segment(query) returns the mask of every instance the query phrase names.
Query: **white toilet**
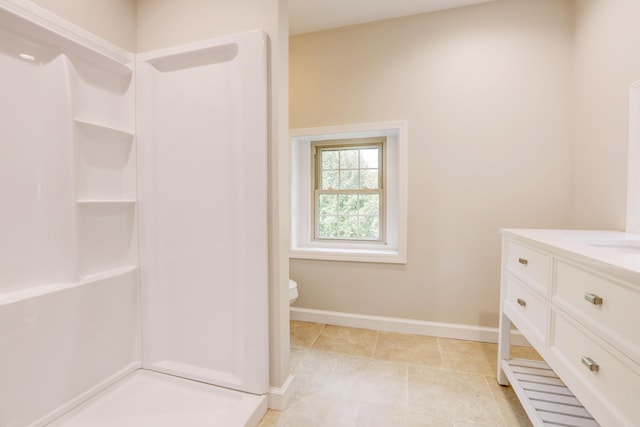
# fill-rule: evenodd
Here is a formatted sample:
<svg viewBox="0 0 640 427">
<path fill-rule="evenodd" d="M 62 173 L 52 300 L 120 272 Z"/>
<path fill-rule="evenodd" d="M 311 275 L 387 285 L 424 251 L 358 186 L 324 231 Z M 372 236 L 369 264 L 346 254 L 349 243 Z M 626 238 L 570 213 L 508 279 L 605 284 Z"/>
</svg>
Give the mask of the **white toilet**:
<svg viewBox="0 0 640 427">
<path fill-rule="evenodd" d="M 294 280 L 290 279 L 289 280 L 289 304 L 291 305 L 297 300 L 298 296 L 297 284 Z"/>
</svg>

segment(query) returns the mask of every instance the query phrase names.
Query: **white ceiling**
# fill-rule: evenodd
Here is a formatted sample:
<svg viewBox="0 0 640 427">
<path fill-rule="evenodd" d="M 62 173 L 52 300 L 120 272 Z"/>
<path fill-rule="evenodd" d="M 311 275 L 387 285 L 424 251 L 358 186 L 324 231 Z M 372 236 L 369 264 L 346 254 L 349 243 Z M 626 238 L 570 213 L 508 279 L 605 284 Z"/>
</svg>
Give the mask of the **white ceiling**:
<svg viewBox="0 0 640 427">
<path fill-rule="evenodd" d="M 380 20 L 429 12 L 486 2 L 491 0 L 289 0 L 289 18 L 290 34 L 292 35 Z"/>
</svg>

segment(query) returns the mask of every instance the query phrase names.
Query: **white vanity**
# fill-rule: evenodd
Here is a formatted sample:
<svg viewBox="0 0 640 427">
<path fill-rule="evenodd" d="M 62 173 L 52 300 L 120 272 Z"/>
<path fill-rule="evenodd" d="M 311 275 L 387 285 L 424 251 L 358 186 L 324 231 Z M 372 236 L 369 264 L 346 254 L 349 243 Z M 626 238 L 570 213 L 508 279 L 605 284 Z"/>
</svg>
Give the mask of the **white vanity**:
<svg viewBox="0 0 640 427">
<path fill-rule="evenodd" d="M 559 230 L 502 229 L 501 308 L 498 371 L 498 382 L 504 385 L 511 384 L 535 426 L 571 426 L 640 427 L 640 235 L 618 232 Z M 511 359 L 509 349 L 512 323 L 544 358 L 545 362 Z"/>
</svg>

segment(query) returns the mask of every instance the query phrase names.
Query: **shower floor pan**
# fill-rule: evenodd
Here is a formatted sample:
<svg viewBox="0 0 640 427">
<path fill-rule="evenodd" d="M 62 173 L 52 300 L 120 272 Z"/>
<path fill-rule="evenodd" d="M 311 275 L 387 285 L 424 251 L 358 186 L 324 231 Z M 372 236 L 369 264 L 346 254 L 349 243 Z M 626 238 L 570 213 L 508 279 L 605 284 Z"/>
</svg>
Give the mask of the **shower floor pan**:
<svg viewBox="0 0 640 427">
<path fill-rule="evenodd" d="M 139 369 L 114 385 L 47 425 L 53 427 L 205 427 L 235 427 L 256 426 L 267 409 L 267 401 L 265 396 L 253 395 L 180 378 L 143 369 Z"/>
</svg>

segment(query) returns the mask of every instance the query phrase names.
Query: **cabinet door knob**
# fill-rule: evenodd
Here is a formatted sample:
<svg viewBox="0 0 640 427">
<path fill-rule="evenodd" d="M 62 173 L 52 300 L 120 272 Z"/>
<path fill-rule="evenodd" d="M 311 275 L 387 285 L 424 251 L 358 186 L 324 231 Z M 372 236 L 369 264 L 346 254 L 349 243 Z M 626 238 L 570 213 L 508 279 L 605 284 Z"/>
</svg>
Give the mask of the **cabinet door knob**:
<svg viewBox="0 0 640 427">
<path fill-rule="evenodd" d="M 602 305 L 603 303 L 603 298 L 592 293 L 585 293 L 584 297 L 586 301 L 587 301 L 595 305 Z"/>
<path fill-rule="evenodd" d="M 598 372 L 599 370 L 599 365 L 590 358 L 585 356 L 583 356 L 581 360 L 582 360 L 582 364 L 588 369 L 593 372 Z"/>
<path fill-rule="evenodd" d="M 524 258 L 520 258 L 519 257 L 518 262 L 521 264 L 526 266 L 527 264 L 528 266 L 528 260 Z"/>
<path fill-rule="evenodd" d="M 526 301 L 520 298 L 518 298 L 517 301 L 518 304 L 523 307 L 526 307 Z"/>
</svg>

